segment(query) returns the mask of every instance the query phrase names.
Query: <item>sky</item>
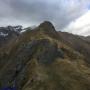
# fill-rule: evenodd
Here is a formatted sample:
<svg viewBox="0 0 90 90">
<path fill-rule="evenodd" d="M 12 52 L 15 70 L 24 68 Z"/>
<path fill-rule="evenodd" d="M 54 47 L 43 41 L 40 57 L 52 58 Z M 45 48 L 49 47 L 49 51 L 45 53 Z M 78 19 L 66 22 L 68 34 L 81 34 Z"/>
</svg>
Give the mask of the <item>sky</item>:
<svg viewBox="0 0 90 90">
<path fill-rule="evenodd" d="M 68 26 L 67 24 L 67 28 L 66 26 L 63 31 L 70 32 L 71 33 L 80 35 L 85 36 L 90 36 L 90 11 L 88 11 L 88 12 L 78 18 L 74 21 L 72 21 Z"/>
<path fill-rule="evenodd" d="M 90 16 L 90 14 L 87 15 L 88 12 L 89 14 L 90 6 L 90 0 L 0 0 L 0 26 L 13 25 L 21 25 L 25 27 L 29 26 L 38 25 L 42 22 L 45 21 L 51 21 L 54 25 L 56 28 L 56 30 L 68 31 L 69 32 L 82 35 L 87 35 L 88 32 L 90 36 L 90 32 L 89 29 L 84 32 L 85 28 L 84 30 L 79 29 L 75 28 L 78 26 L 75 27 L 76 23 L 80 22 L 82 21 L 77 21 L 82 17 L 86 18 L 85 17 L 85 15 Z M 90 20 L 88 20 L 88 24 L 90 24 Z M 83 18 L 83 24 L 84 22 L 85 18 L 84 20 Z M 90 19 L 89 17 L 88 19 Z M 79 32 L 77 31 L 79 30 Z M 72 29 L 74 30 L 71 30 Z"/>
</svg>

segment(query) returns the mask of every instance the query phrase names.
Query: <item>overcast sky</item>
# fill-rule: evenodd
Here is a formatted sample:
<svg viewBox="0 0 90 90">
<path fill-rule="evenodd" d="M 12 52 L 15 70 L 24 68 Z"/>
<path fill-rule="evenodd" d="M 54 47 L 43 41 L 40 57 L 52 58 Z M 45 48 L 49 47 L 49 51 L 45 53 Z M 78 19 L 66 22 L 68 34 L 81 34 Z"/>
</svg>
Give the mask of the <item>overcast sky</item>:
<svg viewBox="0 0 90 90">
<path fill-rule="evenodd" d="M 17 25 L 19 24 L 24 26 L 24 27 L 28 26 L 37 25 L 42 22 L 47 20 L 52 22 L 55 26 L 57 30 L 62 30 L 62 28 L 64 28 L 69 24 L 72 22 L 73 22 L 78 18 L 86 13 L 87 13 L 90 8 L 90 0 L 0 0 L 0 26 L 11 25 Z"/>
</svg>

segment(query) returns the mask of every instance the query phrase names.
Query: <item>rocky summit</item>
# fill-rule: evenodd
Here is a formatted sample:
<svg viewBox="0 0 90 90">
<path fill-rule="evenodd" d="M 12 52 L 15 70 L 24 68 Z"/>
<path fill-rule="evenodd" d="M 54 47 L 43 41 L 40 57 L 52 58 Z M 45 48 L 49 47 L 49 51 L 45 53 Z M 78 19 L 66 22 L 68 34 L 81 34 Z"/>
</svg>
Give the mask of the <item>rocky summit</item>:
<svg viewBox="0 0 90 90">
<path fill-rule="evenodd" d="M 90 42 L 85 39 L 84 39 L 80 36 L 78 36 L 71 34 L 63 32 L 59 32 L 55 30 L 55 28 L 51 22 L 47 21 L 44 22 L 39 25 L 39 26 L 32 29 L 28 28 L 23 33 L 19 33 L 21 30 L 22 32 L 21 26 L 14 27 L 10 26 L 6 28 L 0 28 L 0 44 L 1 42 L 3 43 L 1 47 L 0 48 L 0 90 L 1 90 L 6 87 L 6 88 L 10 88 L 8 89 L 12 90 L 12 88 L 15 88 L 17 90 L 90 90 Z"/>
</svg>

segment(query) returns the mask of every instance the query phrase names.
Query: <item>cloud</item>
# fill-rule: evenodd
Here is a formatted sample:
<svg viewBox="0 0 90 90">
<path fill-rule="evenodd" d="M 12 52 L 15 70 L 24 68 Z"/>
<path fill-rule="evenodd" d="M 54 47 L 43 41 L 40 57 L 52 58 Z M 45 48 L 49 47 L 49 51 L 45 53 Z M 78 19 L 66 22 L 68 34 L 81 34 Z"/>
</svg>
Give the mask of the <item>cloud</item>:
<svg viewBox="0 0 90 90">
<path fill-rule="evenodd" d="M 89 5 L 90 0 L 0 0 L 0 18 L 1 20 L 0 25 L 16 24 L 20 24 L 24 26 L 36 25 L 40 23 L 45 20 L 49 20 L 49 21 L 53 22 L 56 27 L 56 29 L 60 30 L 61 29 L 67 25 L 72 21 L 79 17 L 80 15 L 84 14 L 87 10 L 88 9 L 87 5 Z"/>
<path fill-rule="evenodd" d="M 83 15 L 79 18 L 77 19 L 73 22 L 68 25 L 64 30 L 65 31 L 67 31 L 75 34 L 87 36 L 88 35 L 90 35 L 90 11 L 89 11 Z"/>
</svg>

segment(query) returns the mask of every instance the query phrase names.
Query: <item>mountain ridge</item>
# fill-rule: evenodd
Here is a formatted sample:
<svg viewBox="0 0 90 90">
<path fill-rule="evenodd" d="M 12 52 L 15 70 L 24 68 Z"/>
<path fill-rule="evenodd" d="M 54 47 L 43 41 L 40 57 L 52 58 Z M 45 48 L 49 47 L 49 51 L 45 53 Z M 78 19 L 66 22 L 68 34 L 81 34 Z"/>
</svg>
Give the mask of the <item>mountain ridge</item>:
<svg viewBox="0 0 90 90">
<path fill-rule="evenodd" d="M 11 41 L 10 42 L 6 47 L 2 48 L 0 48 L 0 88 L 5 87 L 11 87 L 15 86 L 17 89 L 18 90 L 89 90 L 90 88 L 90 71 L 89 64 L 86 59 L 88 58 L 83 55 L 83 53 L 79 52 L 75 47 L 71 46 L 71 43 L 68 43 L 68 38 L 66 38 L 66 36 L 68 37 L 68 34 L 65 35 L 61 32 L 57 32 L 54 27 L 50 22 L 46 22 L 45 20 L 45 22 L 41 24 L 33 30 L 29 29 L 25 32 L 21 33 L 18 37 Z M 73 37 L 76 39 L 78 39 L 76 37 L 71 35 Z M 80 37 L 80 41 L 84 41 L 81 39 Z M 71 41 L 75 42 L 77 41 L 71 40 Z M 88 42 L 84 42 L 86 46 L 86 44 Z M 83 48 L 82 46 L 81 49 Z"/>
</svg>

